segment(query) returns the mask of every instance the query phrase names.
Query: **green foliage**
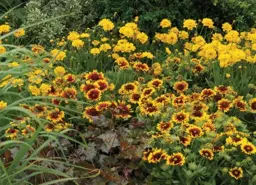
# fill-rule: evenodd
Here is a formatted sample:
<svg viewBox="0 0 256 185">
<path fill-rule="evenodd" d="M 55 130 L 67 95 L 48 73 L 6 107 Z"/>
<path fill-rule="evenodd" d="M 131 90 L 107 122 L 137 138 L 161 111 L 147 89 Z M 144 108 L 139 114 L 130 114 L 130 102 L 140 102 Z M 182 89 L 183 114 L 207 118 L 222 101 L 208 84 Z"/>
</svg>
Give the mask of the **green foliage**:
<svg viewBox="0 0 256 185">
<path fill-rule="evenodd" d="M 27 30 L 28 32 L 29 38 L 31 41 L 31 35 L 34 37 L 33 40 L 38 42 L 45 43 L 49 41 L 50 39 L 54 39 L 58 36 L 69 30 L 74 30 L 78 29 L 83 23 L 89 20 L 91 15 L 90 8 L 91 4 L 82 0 L 52 0 L 48 1 L 44 0 L 30 0 L 26 5 L 25 10 L 25 20 L 24 25 L 28 25 L 33 24 L 37 22 L 43 21 L 47 19 L 56 17 L 60 15 L 64 15 L 69 14 L 67 17 L 49 22 L 45 24 L 40 25 Z"/>
<path fill-rule="evenodd" d="M 0 3 L 0 16 L 6 12 L 7 11 L 13 8 L 13 7 L 17 7 L 12 12 L 8 14 L 9 19 L 8 20 L 11 24 L 18 27 L 24 20 L 24 8 L 23 8 L 28 1 L 29 0 L 1 0 Z"/>
<path fill-rule="evenodd" d="M 106 17 L 112 18 L 113 16 L 117 19 L 118 18 L 122 18 L 122 20 L 130 20 L 136 16 L 140 16 L 139 24 L 142 30 L 153 33 L 156 29 L 160 20 L 164 18 L 168 18 L 172 20 L 174 26 L 181 25 L 183 20 L 188 18 L 199 19 L 206 17 L 212 18 L 218 26 L 219 25 L 224 22 L 229 22 L 235 19 L 236 23 L 235 24 L 238 29 L 247 29 L 255 25 L 256 9 L 256 1 L 252 0 L 240 1 L 242 0 L 230 0 L 226 1 L 210 0 L 203 1 L 199 0 L 164 0 L 160 1 L 154 0 L 137 0 L 133 1 L 123 0 L 109 0 L 103 1 L 98 0 L 94 5 L 94 9 L 101 18 Z"/>
<path fill-rule="evenodd" d="M 239 0 L 230 0 L 226 1 L 212 0 L 207 0 L 203 1 L 199 0 L 164 0 L 160 1 L 154 0 L 136 0 L 132 1 L 126 0 L 89 0 L 87 1 L 79 0 L 20 0 L 16 1 L 12 0 L 9 1 L 5 0 L 0 5 L 1 6 L 0 11 L 19 4 L 26 4 L 25 9 L 22 8 L 18 9 L 14 12 L 13 21 L 15 25 L 23 23 L 23 25 L 27 25 L 65 14 L 72 14 L 68 17 L 43 24 L 32 29 L 28 30 L 30 37 L 27 39 L 39 42 L 45 43 L 51 39 L 58 37 L 71 30 L 82 30 L 86 27 L 94 26 L 98 21 L 99 19 L 107 17 L 113 20 L 131 21 L 136 16 L 140 16 L 139 23 L 141 29 L 152 35 L 157 30 L 159 22 L 164 18 L 169 18 L 172 22 L 174 26 L 181 26 L 184 19 L 192 18 L 195 19 L 201 19 L 205 17 L 212 18 L 217 26 L 219 26 L 224 22 L 230 22 L 235 20 L 234 25 L 236 29 L 243 30 L 247 30 L 255 25 L 256 13 L 256 1 L 252 0 L 247 0 L 243 1 Z"/>
</svg>

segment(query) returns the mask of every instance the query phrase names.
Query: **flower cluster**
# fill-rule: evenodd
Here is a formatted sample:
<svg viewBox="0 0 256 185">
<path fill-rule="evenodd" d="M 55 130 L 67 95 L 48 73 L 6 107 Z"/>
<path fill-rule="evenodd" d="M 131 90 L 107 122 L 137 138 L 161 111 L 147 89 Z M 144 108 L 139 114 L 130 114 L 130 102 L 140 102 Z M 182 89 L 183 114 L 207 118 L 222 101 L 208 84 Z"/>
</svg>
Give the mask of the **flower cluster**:
<svg viewBox="0 0 256 185">
<path fill-rule="evenodd" d="M 193 161 L 195 156 L 200 160 L 205 159 L 209 161 L 216 161 L 216 164 L 223 160 L 223 167 L 230 167 L 230 176 L 238 179 L 243 177 L 243 170 L 248 169 L 247 165 L 241 162 L 249 157 L 256 155 L 256 150 L 255 139 L 245 127 L 244 123 L 238 118 L 234 116 L 227 116 L 231 112 L 244 112 L 255 113 L 255 98 L 245 100 L 244 97 L 240 96 L 229 86 L 218 86 L 213 89 L 204 89 L 200 92 L 187 93 L 188 89 L 188 83 L 184 81 L 180 81 L 173 84 L 173 89 L 176 93 L 162 93 L 155 87 L 151 90 L 146 100 L 143 100 L 145 96 L 143 93 L 138 93 L 141 97 L 138 96 L 139 108 L 139 112 L 144 118 L 149 117 L 154 120 L 159 120 L 155 130 L 152 134 L 152 146 L 151 150 L 146 149 L 143 154 L 143 159 L 149 163 L 162 163 L 163 161 L 168 165 L 174 165 L 181 166 Z M 238 167 L 234 167 L 238 162 L 242 163 Z M 254 159 L 250 158 L 251 163 L 255 163 Z M 230 162 L 225 162 L 228 157 Z M 174 154 L 168 155 L 169 151 Z M 141 87 L 136 86 L 136 90 Z M 144 111 L 149 109 L 151 112 Z"/>
</svg>

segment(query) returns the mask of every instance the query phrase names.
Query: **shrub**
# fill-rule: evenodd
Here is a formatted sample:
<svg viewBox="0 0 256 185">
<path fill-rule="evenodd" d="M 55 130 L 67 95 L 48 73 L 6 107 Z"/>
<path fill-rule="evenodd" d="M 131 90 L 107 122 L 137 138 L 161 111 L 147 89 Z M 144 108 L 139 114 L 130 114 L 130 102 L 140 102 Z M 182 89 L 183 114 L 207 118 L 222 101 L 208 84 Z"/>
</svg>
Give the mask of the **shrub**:
<svg viewBox="0 0 256 185">
<path fill-rule="evenodd" d="M 122 20 L 126 20 L 130 21 L 134 16 L 140 16 L 140 25 L 143 30 L 152 33 L 156 30 L 156 22 L 158 22 L 164 18 L 168 18 L 172 20 L 175 20 L 174 25 L 180 25 L 184 19 L 192 17 L 195 19 L 200 19 L 204 17 L 210 17 L 219 25 L 223 22 L 229 22 L 236 19 L 236 24 L 237 28 L 242 29 L 247 29 L 255 25 L 256 9 L 256 2 L 253 0 L 248 0 L 244 1 L 238 0 L 230 0 L 226 1 L 210 0 L 203 1 L 199 0 L 164 0 L 160 1 L 152 0 L 137 0 L 133 1 L 121 0 L 107 0 L 105 1 L 100 1 L 96 2 L 94 8 L 97 13 L 101 17 L 107 17 L 109 18 L 114 16 L 115 14 L 117 18 L 122 18 Z"/>
<path fill-rule="evenodd" d="M 49 22 L 40 25 L 27 30 L 30 36 L 30 40 L 38 42 L 45 43 L 49 42 L 49 40 L 54 39 L 69 30 L 75 30 L 80 28 L 80 26 L 92 19 L 93 16 L 90 8 L 92 1 L 74 0 L 62 0 L 58 1 L 52 0 L 48 1 L 44 0 L 31 0 L 26 4 L 25 11 L 25 20 L 23 24 L 27 25 L 31 24 L 62 15 L 67 15 L 66 17 Z"/>
</svg>

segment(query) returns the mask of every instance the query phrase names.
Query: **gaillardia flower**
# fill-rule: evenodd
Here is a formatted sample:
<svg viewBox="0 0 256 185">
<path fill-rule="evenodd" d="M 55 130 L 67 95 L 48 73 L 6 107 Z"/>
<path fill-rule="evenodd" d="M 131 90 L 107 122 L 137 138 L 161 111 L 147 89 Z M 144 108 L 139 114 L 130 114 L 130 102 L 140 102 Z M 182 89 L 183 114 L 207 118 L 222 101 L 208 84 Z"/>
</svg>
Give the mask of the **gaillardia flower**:
<svg viewBox="0 0 256 185">
<path fill-rule="evenodd" d="M 188 83 L 184 81 L 179 81 L 181 82 L 175 82 L 173 86 L 173 89 L 177 91 L 178 93 L 182 93 L 186 91 L 188 88 Z"/>
<path fill-rule="evenodd" d="M 243 171 L 241 167 L 233 167 L 235 168 L 231 168 L 229 171 L 229 175 L 237 180 L 243 177 Z"/>
<path fill-rule="evenodd" d="M 153 151 L 149 154 L 148 159 L 147 157 L 149 163 L 157 163 L 161 161 L 161 160 L 166 158 L 167 155 L 165 151 L 161 149 L 153 149 Z"/>
<path fill-rule="evenodd" d="M 101 91 L 97 88 L 89 90 L 86 94 L 85 93 L 86 98 L 93 101 L 97 101 L 101 99 L 101 95 L 102 95 Z"/>
<path fill-rule="evenodd" d="M 62 118 L 63 120 L 65 114 L 63 113 L 65 112 L 61 111 L 57 108 L 53 109 L 55 110 L 49 111 L 49 112 L 47 116 L 47 119 L 50 120 L 55 123 L 61 121 L 62 121 Z"/>
<path fill-rule="evenodd" d="M 256 147 L 250 142 L 246 142 L 241 144 L 241 148 L 242 152 L 246 154 L 251 155 L 256 153 Z"/>
<path fill-rule="evenodd" d="M 212 151 L 213 150 L 207 149 L 201 149 L 199 152 L 201 156 L 202 156 L 208 159 L 209 160 L 213 160 L 214 154 Z"/>
<path fill-rule="evenodd" d="M 167 165 L 176 166 L 183 166 L 185 162 L 185 158 L 183 154 L 179 152 L 177 153 L 175 153 L 169 156 L 168 155 L 166 159 L 166 163 Z"/>
</svg>

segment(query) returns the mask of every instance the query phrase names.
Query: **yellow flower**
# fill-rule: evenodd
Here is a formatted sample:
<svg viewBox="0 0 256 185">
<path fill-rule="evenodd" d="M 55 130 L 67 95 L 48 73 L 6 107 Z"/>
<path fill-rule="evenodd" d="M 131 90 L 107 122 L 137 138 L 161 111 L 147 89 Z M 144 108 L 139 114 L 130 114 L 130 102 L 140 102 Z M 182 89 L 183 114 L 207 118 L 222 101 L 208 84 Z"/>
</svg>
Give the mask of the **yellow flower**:
<svg viewBox="0 0 256 185">
<path fill-rule="evenodd" d="M 187 30 L 192 30 L 197 27 L 197 24 L 195 20 L 191 19 L 188 19 L 184 21 L 183 26 L 183 27 L 189 29 Z"/>
<path fill-rule="evenodd" d="M 105 43 L 106 44 L 101 44 L 99 48 L 101 52 L 102 51 L 106 52 L 111 49 L 111 46 L 109 44 Z"/>
<path fill-rule="evenodd" d="M 148 37 L 147 34 L 146 34 L 143 32 L 139 32 L 136 36 L 137 39 L 143 44 L 147 42 L 148 41 Z"/>
<path fill-rule="evenodd" d="M 223 40 L 223 36 L 219 33 L 214 33 L 212 36 L 212 40 L 215 41 L 222 41 Z"/>
<path fill-rule="evenodd" d="M 226 73 L 226 78 L 230 78 L 232 76 L 228 73 Z"/>
<path fill-rule="evenodd" d="M 232 30 L 232 25 L 230 25 L 230 24 L 226 22 L 227 23 L 222 24 L 222 27 L 223 31 L 228 32 Z"/>
<path fill-rule="evenodd" d="M 54 70 L 55 75 L 59 76 L 63 76 L 65 73 L 66 72 L 64 67 L 60 66 L 57 66 Z"/>
<path fill-rule="evenodd" d="M 33 45 L 31 50 L 35 53 L 38 54 L 39 53 L 43 53 L 44 51 L 44 47 L 41 45 Z"/>
<path fill-rule="evenodd" d="M 74 31 L 70 32 L 67 38 L 68 40 L 73 41 L 79 39 L 80 37 L 79 33 L 78 33 Z"/>
<path fill-rule="evenodd" d="M 170 55 L 172 52 L 171 51 L 167 46 L 165 49 L 166 53 Z"/>
<path fill-rule="evenodd" d="M 135 32 L 132 28 L 123 26 L 123 28 L 122 26 L 119 30 L 119 34 L 120 33 L 129 38 L 130 38 L 134 37 L 135 33 Z"/>
<path fill-rule="evenodd" d="M 0 101 L 0 110 L 5 109 L 3 108 L 7 107 L 7 103 L 3 101 Z"/>
<path fill-rule="evenodd" d="M 102 27 L 104 31 L 109 31 L 113 29 L 114 28 L 114 24 L 108 19 L 102 19 L 99 23 L 98 25 Z"/>
<path fill-rule="evenodd" d="M 25 30 L 21 28 L 22 29 L 18 29 L 18 30 L 14 32 L 14 36 L 18 38 L 25 35 Z"/>
<path fill-rule="evenodd" d="M 66 44 L 67 43 L 63 40 L 62 40 L 56 44 L 59 46 L 62 46 Z"/>
<path fill-rule="evenodd" d="M 241 40 L 239 36 L 239 32 L 234 30 L 232 30 L 228 32 L 224 37 L 228 42 L 232 42 L 239 43 Z"/>
<path fill-rule="evenodd" d="M 190 38 L 189 37 L 189 36 L 188 32 L 184 31 L 180 31 L 179 33 L 179 37 L 183 40 Z"/>
<path fill-rule="evenodd" d="M 0 54 L 6 53 L 6 48 L 5 47 L 0 45 Z"/>
<path fill-rule="evenodd" d="M 218 58 L 220 66 L 220 67 L 224 68 L 222 67 L 226 67 L 230 65 L 231 57 L 229 54 L 220 54 Z"/>
<path fill-rule="evenodd" d="M 90 36 L 90 34 L 88 33 L 82 33 L 80 36 L 80 38 L 89 38 Z"/>
<path fill-rule="evenodd" d="M 29 87 L 28 88 L 32 95 L 37 96 L 39 96 L 41 92 L 39 88 L 37 86 L 33 85 L 29 85 Z"/>
<path fill-rule="evenodd" d="M 66 55 L 67 54 L 63 51 L 57 49 L 53 49 L 50 53 L 55 60 L 58 61 L 63 61 L 65 59 Z"/>
<path fill-rule="evenodd" d="M 113 91 L 115 89 L 115 85 L 112 83 L 111 83 L 108 88 L 109 88 L 110 91 Z"/>
<path fill-rule="evenodd" d="M 139 20 L 139 16 L 137 16 L 134 18 L 134 22 L 138 22 Z"/>
<path fill-rule="evenodd" d="M 202 24 L 206 27 L 210 28 L 214 28 L 214 24 L 213 26 L 214 22 L 213 23 L 212 19 L 209 18 L 205 18 L 202 20 Z"/>
<path fill-rule="evenodd" d="M 8 67 L 12 67 L 10 68 L 15 67 L 19 66 L 19 63 L 14 61 L 14 62 L 9 63 L 8 66 Z"/>
<path fill-rule="evenodd" d="M 100 49 L 98 48 L 92 48 L 90 51 L 90 52 L 92 55 L 96 55 L 100 54 Z"/>
<path fill-rule="evenodd" d="M 107 37 L 104 37 L 100 40 L 103 42 L 105 42 L 109 40 Z"/>
<path fill-rule="evenodd" d="M 96 46 L 100 44 L 100 41 L 96 40 L 93 40 L 92 43 L 95 47 Z"/>
<path fill-rule="evenodd" d="M 72 46 L 77 48 L 78 49 L 83 47 L 84 46 L 84 42 L 82 40 L 78 39 L 72 41 Z"/>
<path fill-rule="evenodd" d="M 153 73 L 156 77 L 157 76 L 161 74 L 162 74 L 163 69 L 162 68 L 160 64 L 159 63 L 155 63 L 152 65 Z"/>
<path fill-rule="evenodd" d="M 41 83 L 40 90 L 43 96 L 44 95 L 45 97 L 45 94 L 46 96 L 51 89 L 51 86 L 45 83 L 43 83 L 42 85 Z"/>
<path fill-rule="evenodd" d="M 163 19 L 160 24 L 160 27 L 165 28 L 171 27 L 171 21 L 167 19 Z"/>
<path fill-rule="evenodd" d="M 14 87 L 20 86 L 18 87 L 20 87 L 24 85 L 24 80 L 20 78 L 16 78 L 18 79 L 14 79 L 11 83 L 13 86 Z"/>
<path fill-rule="evenodd" d="M 8 33 L 10 30 L 10 26 L 7 24 L 2 24 L 4 25 L 0 25 L 0 34 L 4 33 Z"/>
</svg>

